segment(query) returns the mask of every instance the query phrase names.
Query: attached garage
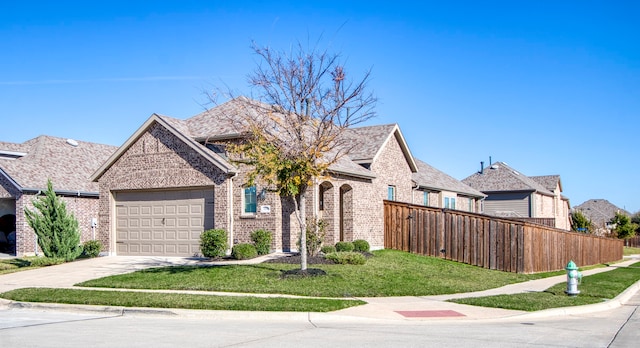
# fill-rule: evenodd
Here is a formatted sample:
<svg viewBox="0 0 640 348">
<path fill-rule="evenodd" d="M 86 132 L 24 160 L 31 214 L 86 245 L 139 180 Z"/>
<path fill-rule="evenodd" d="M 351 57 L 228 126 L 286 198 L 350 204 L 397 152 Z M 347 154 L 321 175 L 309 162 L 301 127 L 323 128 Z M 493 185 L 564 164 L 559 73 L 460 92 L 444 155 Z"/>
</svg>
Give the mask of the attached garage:
<svg viewBox="0 0 640 348">
<path fill-rule="evenodd" d="M 114 192 L 115 206 L 115 219 L 116 251 L 117 255 L 142 256 L 193 256 L 200 255 L 199 241 L 200 235 L 203 231 L 214 227 L 214 188 L 204 188 L 202 189 L 151 191 L 126 191 Z"/>
</svg>

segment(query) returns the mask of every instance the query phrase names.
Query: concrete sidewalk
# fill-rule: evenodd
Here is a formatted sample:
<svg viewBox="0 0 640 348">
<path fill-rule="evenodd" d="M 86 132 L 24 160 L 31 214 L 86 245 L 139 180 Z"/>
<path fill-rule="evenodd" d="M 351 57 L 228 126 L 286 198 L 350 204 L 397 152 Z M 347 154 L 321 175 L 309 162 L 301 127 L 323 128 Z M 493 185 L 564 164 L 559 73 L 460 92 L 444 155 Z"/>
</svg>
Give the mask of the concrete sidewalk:
<svg viewBox="0 0 640 348">
<path fill-rule="evenodd" d="M 615 299 L 594 305 L 571 307 L 534 312 L 528 312 L 472 306 L 446 302 L 447 299 L 542 291 L 556 284 L 567 281 L 564 275 L 503 286 L 504 287 L 469 293 L 415 297 L 389 297 L 359 298 L 368 304 L 325 314 L 324 317 L 336 319 L 372 319 L 414 321 L 419 320 L 490 319 L 529 316 L 552 316 L 560 314 L 595 312 L 617 307 L 626 302 L 640 290 L 640 281 Z M 259 263 L 267 259 L 280 256 L 271 254 L 253 260 L 213 262 L 205 259 L 192 258 L 143 257 L 110 256 L 84 260 L 26 271 L 0 275 L 0 292 L 27 287 L 72 288 L 75 284 L 88 280 L 106 276 L 127 273 L 147 268 L 156 267 L 184 265 L 251 264 Z M 307 317 L 302 313 L 252 313 L 224 311 L 192 311 L 168 309 L 156 309 L 160 313 L 170 313 L 190 316 L 235 317 L 264 315 L 270 318 L 278 317 L 287 318 Z M 636 255 L 609 267 L 582 271 L 585 276 L 627 266 L 640 260 L 640 255 Z M 29 304 L 29 307 L 65 309 L 90 310 L 96 306 Z M 237 294 L 190 291 L 160 291 L 164 292 L 189 293 L 216 295 L 239 295 Z M 11 306 L 12 302 L 0 298 L 0 306 Z M 144 309 L 146 313 L 155 309 Z M 110 289 L 114 291 L 122 291 L 122 289 Z M 266 296 L 282 296 L 280 295 L 262 295 Z"/>
<path fill-rule="evenodd" d="M 431 296 L 411 297 L 358 298 L 368 303 L 363 306 L 349 308 L 334 313 L 344 315 L 383 319 L 414 320 L 445 319 L 489 319 L 528 316 L 526 317 L 553 316 L 563 314 L 576 314 L 601 311 L 619 306 L 627 301 L 640 290 L 640 281 L 636 283 L 614 299 L 599 304 L 559 308 L 533 312 L 481 307 L 445 302 L 449 299 L 476 297 L 533 292 L 541 292 L 556 284 L 566 282 L 566 276 L 562 275 L 519 283 L 512 284 L 497 288 L 475 292 Z M 612 270 L 621 267 L 625 267 L 640 261 L 640 254 L 625 258 L 625 261 L 607 267 L 582 271 L 583 276 L 591 275 Z"/>
</svg>

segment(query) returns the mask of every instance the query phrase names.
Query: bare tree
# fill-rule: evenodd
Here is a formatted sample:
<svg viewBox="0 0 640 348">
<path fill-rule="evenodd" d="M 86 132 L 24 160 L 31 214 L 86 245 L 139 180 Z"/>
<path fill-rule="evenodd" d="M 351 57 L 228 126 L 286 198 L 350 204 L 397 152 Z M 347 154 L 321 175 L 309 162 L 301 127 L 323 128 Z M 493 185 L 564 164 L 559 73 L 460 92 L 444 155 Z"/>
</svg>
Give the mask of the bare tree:
<svg viewBox="0 0 640 348">
<path fill-rule="evenodd" d="M 340 56 L 313 48 L 307 50 L 299 43 L 290 51 L 277 51 L 253 43 L 252 49 L 260 59 L 255 71 L 248 76 L 254 92 L 253 99 L 241 98 L 248 109 L 253 109 L 242 119 L 246 136 L 240 144 L 232 147 L 231 151 L 242 155 L 243 160 L 252 167 L 248 177 L 249 186 L 258 178 L 272 186 L 281 197 L 289 197 L 293 200 L 296 217 L 300 227 L 301 271 L 307 271 L 306 226 L 307 222 L 305 205 L 307 189 L 313 186 L 315 179 L 325 175 L 330 166 L 349 151 L 342 135 L 350 127 L 368 120 L 375 116 L 376 97 L 366 89 L 370 76 L 370 70 L 365 71 L 363 78 L 352 80 L 339 60 Z"/>
</svg>

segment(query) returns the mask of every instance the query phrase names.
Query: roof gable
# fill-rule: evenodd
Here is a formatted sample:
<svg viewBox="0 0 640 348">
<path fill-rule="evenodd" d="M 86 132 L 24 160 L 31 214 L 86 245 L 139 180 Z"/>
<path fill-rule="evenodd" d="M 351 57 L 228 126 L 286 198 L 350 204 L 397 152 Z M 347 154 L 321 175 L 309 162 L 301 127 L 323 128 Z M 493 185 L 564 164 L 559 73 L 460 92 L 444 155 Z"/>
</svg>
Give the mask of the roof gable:
<svg viewBox="0 0 640 348">
<path fill-rule="evenodd" d="M 147 130 L 156 123 L 160 125 L 197 152 L 214 165 L 219 168 L 224 172 L 228 174 L 233 174 L 237 171 L 235 167 L 222 157 L 204 146 L 195 140 L 195 137 L 191 134 L 189 124 L 185 121 L 155 114 L 153 114 L 117 151 L 116 150 L 91 177 L 91 181 L 97 181 Z"/>
<path fill-rule="evenodd" d="M 417 165 L 403 136 L 397 124 L 386 124 L 388 125 L 367 126 L 347 129 L 344 135 L 344 146 L 350 149 L 346 155 L 353 161 L 360 164 L 371 164 L 377 160 L 386 144 L 392 139 L 396 139 L 412 172 L 417 172 Z"/>
<path fill-rule="evenodd" d="M 553 192 L 558 188 L 562 191 L 562 187 L 560 177 L 559 175 L 548 175 L 544 176 L 531 176 L 530 178 L 532 179 L 545 188 L 550 191 Z"/>
<path fill-rule="evenodd" d="M 477 190 L 485 193 L 490 192 L 517 191 L 524 191 L 537 192 L 544 195 L 553 196 L 553 193 L 533 179 L 516 171 L 503 162 L 498 162 L 481 172 L 475 173 L 461 181 Z"/>
<path fill-rule="evenodd" d="M 432 189 L 440 191 L 447 191 L 459 193 L 465 195 L 476 197 L 485 197 L 485 195 L 479 191 L 454 178 L 422 161 L 416 158 L 418 172 L 411 174 L 414 181 L 419 188 L 428 189 L 426 190 Z"/>
</svg>

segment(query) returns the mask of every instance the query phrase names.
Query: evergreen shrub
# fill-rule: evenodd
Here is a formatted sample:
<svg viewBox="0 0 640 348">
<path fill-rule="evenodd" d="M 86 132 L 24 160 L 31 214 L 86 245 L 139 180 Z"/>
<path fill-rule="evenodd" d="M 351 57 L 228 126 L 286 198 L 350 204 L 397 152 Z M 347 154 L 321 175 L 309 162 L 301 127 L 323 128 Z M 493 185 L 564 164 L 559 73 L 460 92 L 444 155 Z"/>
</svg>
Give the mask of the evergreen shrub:
<svg viewBox="0 0 640 348">
<path fill-rule="evenodd" d="M 268 231 L 263 229 L 258 229 L 260 230 L 253 231 L 250 236 L 253 242 L 258 255 L 264 255 L 269 254 L 271 246 L 272 238 L 272 233 Z"/>
<path fill-rule="evenodd" d="M 202 253 L 204 257 L 213 258 L 222 257 L 226 255 L 226 251 L 228 247 L 228 239 L 227 232 L 222 229 L 211 229 L 203 232 L 200 237 L 200 248 Z"/>
<path fill-rule="evenodd" d="M 47 189 L 42 196 L 38 196 L 32 203 L 35 210 L 24 209 L 27 221 L 29 225 L 34 231 L 37 237 L 37 242 L 44 255 L 49 258 L 60 259 L 67 261 L 71 261 L 77 258 L 82 252 L 82 248 L 80 242 L 80 234 L 77 220 L 73 214 L 67 212 L 66 205 L 55 193 L 51 180 L 47 181 Z"/>
<path fill-rule="evenodd" d="M 335 246 L 327 245 L 328 246 L 324 246 L 321 248 L 321 252 L 326 255 L 327 254 L 331 253 L 335 253 L 336 251 L 336 250 Z"/>
<path fill-rule="evenodd" d="M 354 249 L 354 251 L 359 252 L 369 252 L 370 248 L 370 247 L 369 243 L 366 240 L 360 239 L 353 241 Z"/>
<path fill-rule="evenodd" d="M 340 241 L 335 244 L 336 251 L 339 252 L 350 252 L 354 251 L 354 244 L 351 242 Z"/>
<path fill-rule="evenodd" d="M 98 240 L 89 240 L 83 243 L 83 245 L 82 249 L 83 249 L 82 255 L 86 256 L 91 258 L 96 257 L 99 255 L 102 249 L 102 243 Z"/>
<path fill-rule="evenodd" d="M 366 263 L 366 259 L 364 255 L 358 252 L 336 252 L 325 255 L 325 258 L 331 260 L 336 263 L 339 264 L 363 265 Z"/>
<path fill-rule="evenodd" d="M 231 255 L 233 259 L 241 260 L 250 259 L 254 258 L 258 256 L 257 250 L 253 244 L 245 243 L 240 243 L 242 244 L 237 244 L 233 246 Z"/>
</svg>

